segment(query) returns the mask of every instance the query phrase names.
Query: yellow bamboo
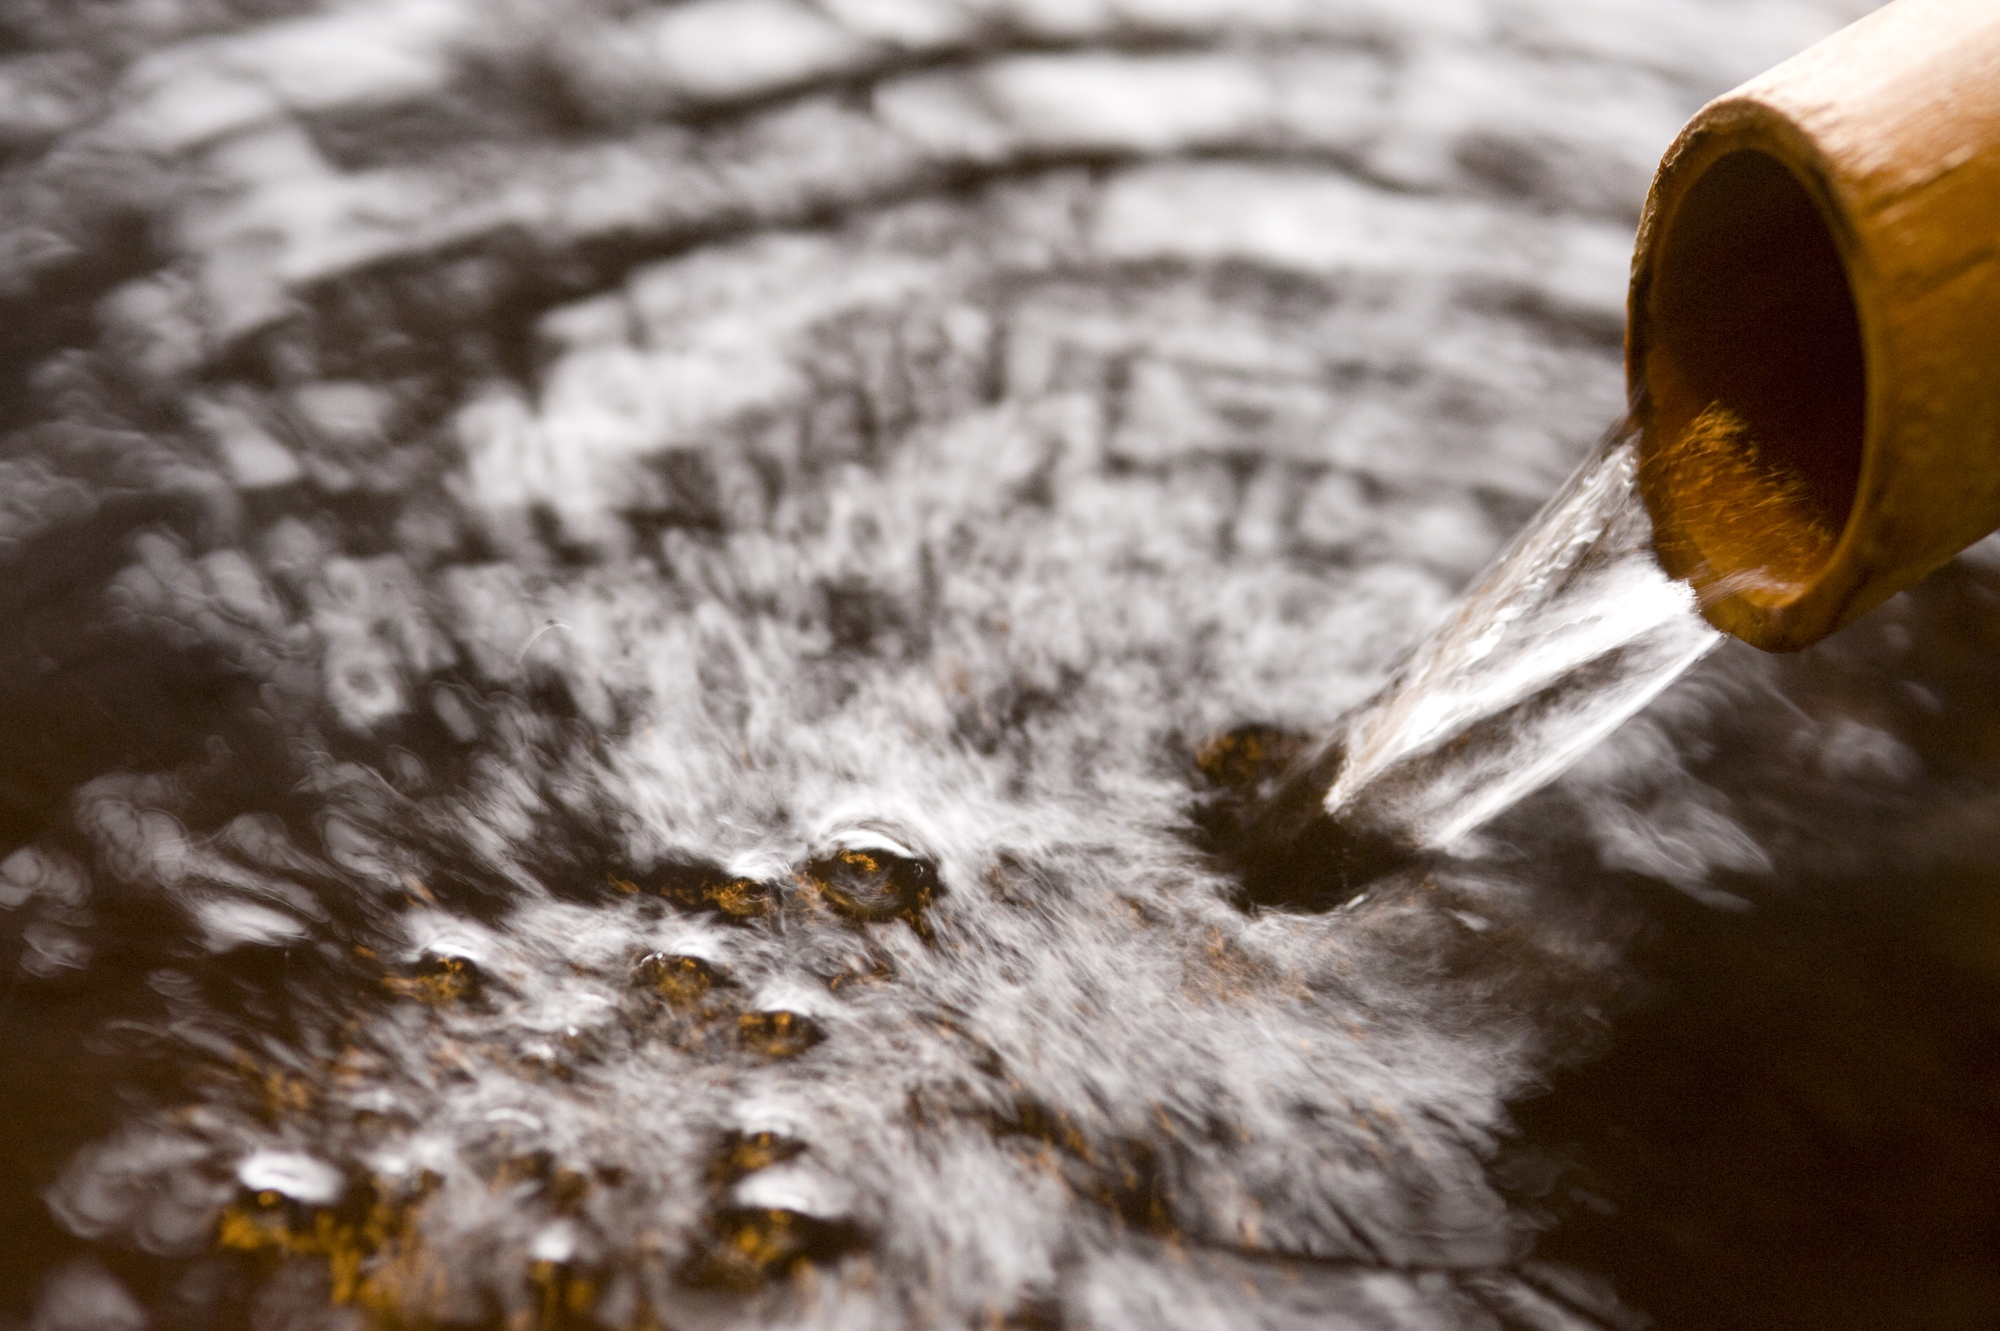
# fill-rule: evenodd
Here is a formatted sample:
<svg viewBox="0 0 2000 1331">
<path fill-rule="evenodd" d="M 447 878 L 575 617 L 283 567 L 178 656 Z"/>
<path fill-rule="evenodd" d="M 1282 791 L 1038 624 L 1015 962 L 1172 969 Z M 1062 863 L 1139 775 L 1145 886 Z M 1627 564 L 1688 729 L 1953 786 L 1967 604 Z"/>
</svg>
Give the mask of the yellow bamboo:
<svg viewBox="0 0 2000 1331">
<path fill-rule="evenodd" d="M 1635 247 L 1626 348 L 1627 376 L 1642 433 L 1641 482 L 1667 572 L 1693 582 L 1708 619 L 1723 630 L 1770 651 L 1802 648 L 1841 627 L 2000 525 L 2000 0 L 1897 0 L 1701 109 L 1665 155 L 1652 186 Z"/>
</svg>

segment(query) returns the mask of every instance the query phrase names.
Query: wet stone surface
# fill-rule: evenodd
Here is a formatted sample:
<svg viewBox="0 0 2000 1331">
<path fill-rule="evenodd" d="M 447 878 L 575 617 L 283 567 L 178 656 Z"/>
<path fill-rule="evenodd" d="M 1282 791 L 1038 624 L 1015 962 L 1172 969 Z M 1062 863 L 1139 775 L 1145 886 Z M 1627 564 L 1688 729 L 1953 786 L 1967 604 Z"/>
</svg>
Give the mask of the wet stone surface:
<svg viewBox="0 0 2000 1331">
<path fill-rule="evenodd" d="M 2000 562 L 1983 546 L 1821 649 L 1781 661 L 1726 648 L 1462 856 L 1410 858 L 1365 846 L 1263 861 L 1245 815 L 1303 743 L 1369 694 L 1623 407 L 1618 341 L 1632 228 L 1650 169 L 1687 113 L 1866 7 L 1841 0 L 1192 3 L 260 3 L 0 5 L 0 1328 L 54 1328 L 1259 1328 L 1988 1327 L 2000 1316 L 1995 883 L 2000 854 Z"/>
</svg>

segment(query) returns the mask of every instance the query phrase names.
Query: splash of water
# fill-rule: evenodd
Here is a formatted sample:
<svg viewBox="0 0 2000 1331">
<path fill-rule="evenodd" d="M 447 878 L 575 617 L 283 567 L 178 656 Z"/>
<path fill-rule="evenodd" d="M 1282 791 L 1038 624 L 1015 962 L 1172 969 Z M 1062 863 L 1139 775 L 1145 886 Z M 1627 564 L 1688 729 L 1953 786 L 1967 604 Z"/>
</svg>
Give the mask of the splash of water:
<svg viewBox="0 0 2000 1331">
<path fill-rule="evenodd" d="M 1454 607 L 1443 625 L 1415 651 L 1385 689 L 1347 717 L 1302 770 L 1319 774 L 1325 813 L 1350 832 L 1415 848 L 1457 851 L 1486 822 L 1560 774 L 1711 650 L 1723 636 L 1699 616 L 1693 590 L 1663 573 L 1653 555 L 1651 523 L 1638 491 L 1637 432 L 1628 425 L 1615 430 Z"/>
</svg>

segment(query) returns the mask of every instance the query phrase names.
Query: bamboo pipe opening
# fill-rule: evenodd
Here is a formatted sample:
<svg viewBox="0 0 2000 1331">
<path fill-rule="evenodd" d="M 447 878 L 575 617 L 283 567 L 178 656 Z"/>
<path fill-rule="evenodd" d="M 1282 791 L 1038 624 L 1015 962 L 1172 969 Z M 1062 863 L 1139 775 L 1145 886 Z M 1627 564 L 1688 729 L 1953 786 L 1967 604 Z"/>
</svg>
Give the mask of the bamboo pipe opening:
<svg viewBox="0 0 2000 1331">
<path fill-rule="evenodd" d="M 1663 551 L 1701 591 L 1747 596 L 1793 594 L 1828 563 L 1853 508 L 1862 464 L 1868 387 L 1860 326 L 1842 257 L 1818 204 L 1784 163 L 1754 148 L 1721 155 L 1685 189 L 1663 224 L 1651 288 L 1645 426 L 1650 433 L 1651 493 L 1672 495 L 1674 551 Z"/>
<path fill-rule="evenodd" d="M 1991 0 L 1892 0 L 1843 30 L 1701 109 L 1662 158 L 1639 228 L 1629 298 L 1625 370 L 1640 439 L 1640 481 L 1663 568 L 1692 585 L 1704 616 L 1717 627 L 1768 651 L 1799 650 L 1840 628 L 2000 527 L 2000 258 L 1992 221 L 2000 196 L 2000 5 Z"/>
</svg>

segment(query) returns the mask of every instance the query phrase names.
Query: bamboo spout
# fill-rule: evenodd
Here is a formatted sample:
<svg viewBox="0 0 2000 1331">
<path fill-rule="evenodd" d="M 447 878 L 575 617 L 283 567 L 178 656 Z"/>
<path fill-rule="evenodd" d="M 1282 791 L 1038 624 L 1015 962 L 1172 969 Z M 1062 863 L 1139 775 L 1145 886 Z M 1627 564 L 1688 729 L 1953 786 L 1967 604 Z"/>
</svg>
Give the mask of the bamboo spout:
<svg viewBox="0 0 2000 1331">
<path fill-rule="evenodd" d="M 1703 108 L 1669 149 L 1653 182 L 1635 249 L 1626 346 L 1627 379 L 1642 432 L 1641 482 L 1665 570 L 1694 584 L 1704 613 L 1718 628 L 1770 651 L 1810 645 L 1922 577 L 2000 525 L 2000 4 L 1992 0 L 1897 0 Z"/>
</svg>

